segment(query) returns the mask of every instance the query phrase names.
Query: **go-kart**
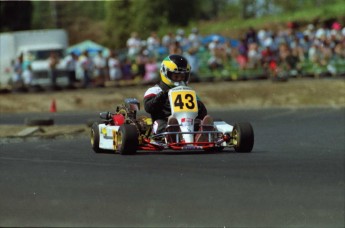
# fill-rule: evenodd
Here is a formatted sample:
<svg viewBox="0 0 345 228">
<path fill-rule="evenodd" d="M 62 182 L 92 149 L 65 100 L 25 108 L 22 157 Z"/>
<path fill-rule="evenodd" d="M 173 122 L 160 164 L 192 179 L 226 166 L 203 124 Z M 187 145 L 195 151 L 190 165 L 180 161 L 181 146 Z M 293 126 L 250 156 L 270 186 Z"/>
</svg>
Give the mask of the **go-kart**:
<svg viewBox="0 0 345 228">
<path fill-rule="evenodd" d="M 226 148 L 233 148 L 237 152 L 251 152 L 254 144 L 254 136 L 253 129 L 250 123 L 237 123 L 233 126 L 221 120 L 215 120 L 211 126 L 207 126 L 206 131 L 199 131 L 202 123 L 196 119 L 198 112 L 197 100 L 195 91 L 191 88 L 186 86 L 180 86 L 170 89 L 168 94 L 171 107 L 172 116 L 176 118 L 178 123 L 173 126 L 168 124 L 165 132 L 158 134 L 153 133 L 153 126 L 152 119 L 147 116 L 137 116 L 140 109 L 140 104 L 136 98 L 129 98 L 125 99 L 124 104 L 116 107 L 116 112 L 101 112 L 100 115 L 101 122 L 94 122 L 91 127 L 91 143 L 93 150 L 97 153 L 105 152 L 110 150 L 123 155 L 133 154 L 140 150 L 153 151 L 172 150 L 193 151 L 191 150 L 212 151 L 218 152 Z M 204 136 L 202 141 L 196 140 L 196 136 L 201 134 Z M 168 129 L 176 129 L 172 131 Z"/>
</svg>

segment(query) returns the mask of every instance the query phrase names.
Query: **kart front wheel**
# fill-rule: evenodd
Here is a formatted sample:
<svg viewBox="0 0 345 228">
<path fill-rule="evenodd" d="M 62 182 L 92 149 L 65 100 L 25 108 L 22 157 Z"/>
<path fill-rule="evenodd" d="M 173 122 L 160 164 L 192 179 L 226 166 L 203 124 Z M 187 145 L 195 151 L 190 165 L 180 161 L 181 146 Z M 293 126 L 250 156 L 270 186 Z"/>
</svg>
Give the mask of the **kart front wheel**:
<svg viewBox="0 0 345 228">
<path fill-rule="evenodd" d="M 91 127 L 90 137 L 92 148 L 95 151 L 93 152 L 100 153 L 104 152 L 106 151 L 100 148 L 99 147 L 100 138 L 99 129 L 99 124 L 98 122 L 94 122 Z"/>
<path fill-rule="evenodd" d="M 247 153 L 252 151 L 254 143 L 254 134 L 253 129 L 250 123 L 236 123 L 234 127 L 231 135 L 232 137 L 232 143 L 236 152 L 238 152 Z"/>
<path fill-rule="evenodd" d="M 120 126 L 117 137 L 117 148 L 119 153 L 123 155 L 134 154 L 136 153 L 138 146 L 139 143 L 138 138 L 138 131 L 136 125 L 124 124 Z"/>
</svg>

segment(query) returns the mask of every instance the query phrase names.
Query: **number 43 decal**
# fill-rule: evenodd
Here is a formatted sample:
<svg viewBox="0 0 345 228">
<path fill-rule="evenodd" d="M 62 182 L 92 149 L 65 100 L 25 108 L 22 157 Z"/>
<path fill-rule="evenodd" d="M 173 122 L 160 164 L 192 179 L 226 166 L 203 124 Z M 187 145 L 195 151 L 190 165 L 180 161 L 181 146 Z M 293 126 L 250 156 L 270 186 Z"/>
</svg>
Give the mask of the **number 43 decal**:
<svg viewBox="0 0 345 228">
<path fill-rule="evenodd" d="M 195 93 L 190 91 L 183 92 L 179 91 L 180 92 L 174 92 L 172 93 L 172 97 L 174 112 L 183 112 L 181 111 L 188 112 L 197 112 L 197 102 Z"/>
</svg>

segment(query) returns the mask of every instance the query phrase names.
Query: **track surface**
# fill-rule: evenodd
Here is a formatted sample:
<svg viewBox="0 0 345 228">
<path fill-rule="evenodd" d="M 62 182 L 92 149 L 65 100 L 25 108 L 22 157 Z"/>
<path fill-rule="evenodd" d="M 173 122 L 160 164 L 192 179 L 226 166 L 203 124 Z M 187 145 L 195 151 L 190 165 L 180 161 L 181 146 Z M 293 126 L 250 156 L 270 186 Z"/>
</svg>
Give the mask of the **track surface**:
<svg viewBox="0 0 345 228">
<path fill-rule="evenodd" d="M 0 145 L 0 226 L 21 226 L 136 227 L 310 227 L 344 227 L 344 192 L 345 109 L 272 109 L 270 110 L 245 110 L 214 112 L 210 113 L 230 123 L 248 121 L 252 123 L 255 134 L 254 152 L 247 154 L 242 154 L 231 151 L 216 153 L 141 152 L 134 156 L 125 156 L 110 154 L 95 154 L 91 149 L 89 141 L 86 137 L 73 140 L 44 140 Z M 62 124 L 69 114 L 64 114 L 60 121 Z M 77 119 L 89 118 L 89 116 L 82 116 Z M 19 116 L 11 116 L 18 120 Z"/>
</svg>

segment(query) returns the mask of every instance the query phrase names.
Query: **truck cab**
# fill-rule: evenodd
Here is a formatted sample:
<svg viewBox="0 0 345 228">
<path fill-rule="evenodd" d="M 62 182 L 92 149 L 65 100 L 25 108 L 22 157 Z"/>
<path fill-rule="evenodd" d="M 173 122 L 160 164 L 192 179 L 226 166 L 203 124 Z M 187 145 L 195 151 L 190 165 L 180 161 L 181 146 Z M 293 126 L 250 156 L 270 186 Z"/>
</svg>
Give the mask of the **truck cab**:
<svg viewBox="0 0 345 228">
<path fill-rule="evenodd" d="M 33 75 L 33 83 L 40 85 L 45 86 L 50 84 L 49 68 L 49 57 L 52 52 L 55 52 L 59 58 L 59 62 L 56 69 L 58 76 L 58 84 L 63 84 L 67 83 L 67 78 L 66 65 L 64 61 L 65 51 L 65 47 L 57 44 L 47 45 L 41 44 L 43 45 L 33 45 L 21 46 L 18 50 L 18 55 L 23 53 L 23 68 L 26 69 L 30 64 Z"/>
<path fill-rule="evenodd" d="M 59 58 L 60 61 L 57 67 L 57 84 L 60 85 L 67 83 L 67 74 L 64 61 L 65 52 L 68 46 L 68 35 L 66 31 L 62 29 L 46 29 L 42 30 L 32 30 L 0 33 L 0 87 L 6 87 L 10 84 L 14 74 L 13 69 L 14 64 L 19 55 L 23 54 L 23 60 L 22 69 L 25 70 L 30 64 L 32 71 L 33 83 L 37 85 L 44 86 L 49 85 L 51 82 L 49 71 L 49 56 L 51 52 L 55 52 Z"/>
</svg>

